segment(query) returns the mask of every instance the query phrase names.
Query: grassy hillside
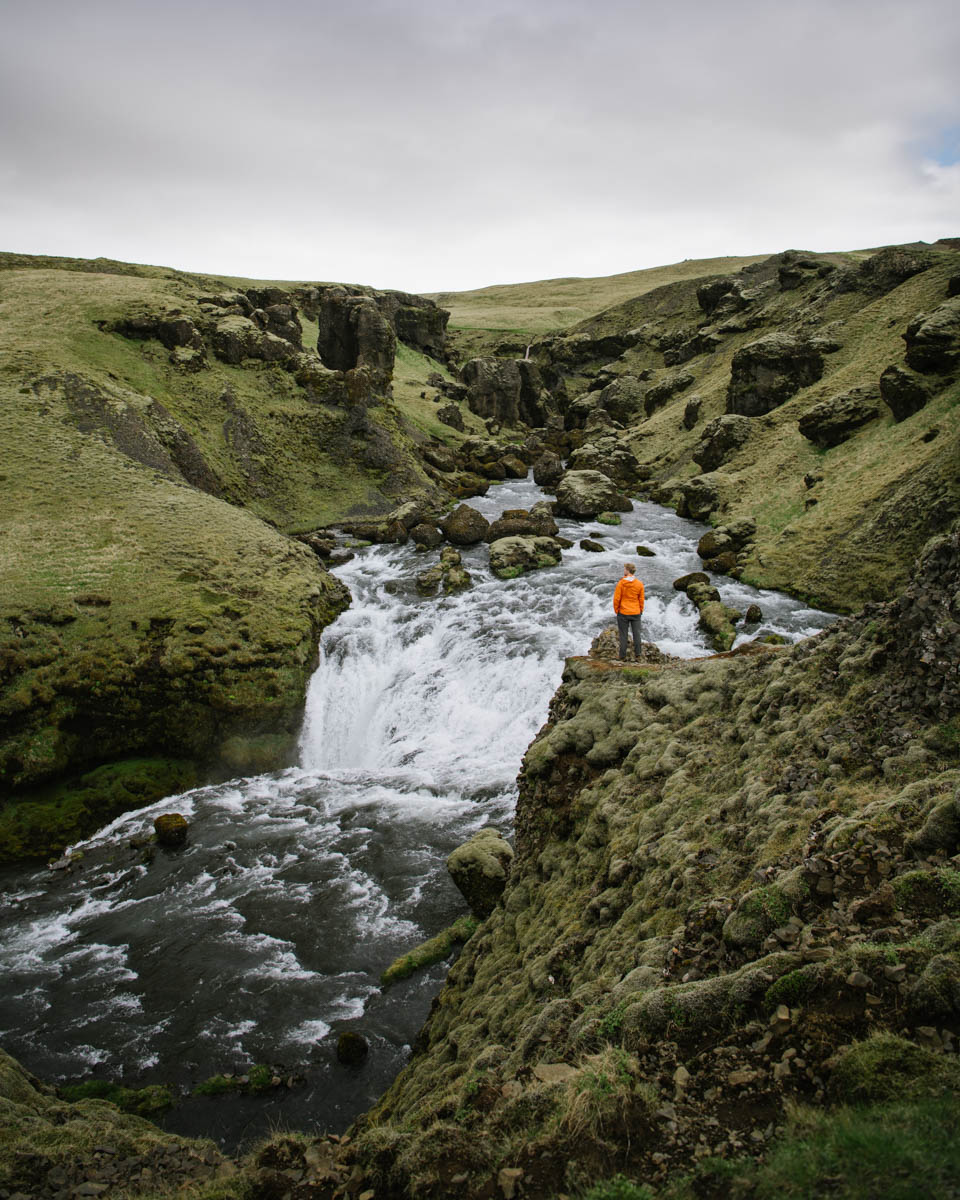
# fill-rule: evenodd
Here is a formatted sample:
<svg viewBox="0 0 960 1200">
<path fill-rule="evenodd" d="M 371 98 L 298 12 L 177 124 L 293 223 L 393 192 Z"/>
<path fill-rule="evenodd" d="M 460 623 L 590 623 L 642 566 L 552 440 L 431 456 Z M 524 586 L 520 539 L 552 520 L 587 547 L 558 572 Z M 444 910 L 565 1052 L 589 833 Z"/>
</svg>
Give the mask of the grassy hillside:
<svg viewBox="0 0 960 1200">
<path fill-rule="evenodd" d="M 569 328 L 610 307 L 676 281 L 735 271 L 767 256 L 742 256 L 692 260 L 604 277 L 562 278 L 527 283 L 491 286 L 471 291 L 435 293 L 429 296 L 452 314 L 448 328 L 451 344 L 462 359 L 492 351 L 498 343 L 532 341 L 537 335 Z"/>
<path fill-rule="evenodd" d="M 845 609 L 893 595 L 906 581 L 910 566 L 926 538 L 949 527 L 960 513 L 960 379 L 954 374 L 926 376 L 931 399 L 917 412 L 898 423 L 879 395 L 879 376 L 890 365 L 904 366 L 904 331 L 919 313 L 932 312 L 947 300 L 949 280 L 960 271 L 960 250 L 947 243 L 902 250 L 927 264 L 911 276 L 878 281 L 858 270 L 864 256 L 816 256 L 824 275 L 811 269 L 797 286 L 781 287 L 778 273 L 791 257 L 778 256 L 729 276 L 746 298 L 736 312 L 717 316 L 703 311 L 697 292 L 711 277 L 676 282 L 614 306 L 573 327 L 565 337 L 541 340 L 534 353 L 541 362 L 561 365 L 568 402 L 585 393 L 588 403 L 602 408 L 603 384 L 625 379 L 643 399 L 620 436 L 635 453 L 654 496 L 665 503 L 681 503 L 687 486 L 703 476 L 716 493 L 709 509 L 714 525 L 749 517 L 759 525 L 752 551 L 740 566 L 745 580 L 811 597 L 823 606 Z M 708 423 L 726 413 L 733 361 L 738 350 L 780 333 L 803 342 L 820 338 L 823 374 L 770 411 L 750 419 L 749 438 L 708 475 L 693 458 Z M 818 404 L 846 396 L 857 388 L 875 404 L 878 415 L 839 444 L 825 449 L 800 434 L 798 421 Z M 679 385 L 663 402 L 645 403 L 655 388 Z M 631 343 L 618 354 L 608 343 L 629 333 Z M 696 420 L 684 423 L 689 402 L 700 402 Z"/>
<path fill-rule="evenodd" d="M 218 316 L 242 281 L 193 276 L 158 267 L 4 255 L 0 257 L 0 458 L 6 530 L 0 556 L 0 857 L 47 852 L 124 808 L 177 790 L 206 773 L 260 770 L 289 760 L 320 630 L 347 602 L 345 591 L 309 550 L 285 535 L 356 515 L 384 512 L 413 494 L 436 495 L 420 466 L 416 445 L 430 436 L 455 441 L 458 435 L 436 421 L 433 404 L 419 396 L 436 363 L 404 345 L 399 356 L 395 394 L 353 395 L 341 376 L 322 367 L 314 352 L 317 327 L 301 312 L 305 353 L 276 362 L 248 356 L 230 363 L 216 349 L 219 331 L 250 326 L 242 317 Z M 182 321 L 201 347 L 162 344 L 156 321 Z M 267 349 L 293 350 L 275 337 Z"/>
<path fill-rule="evenodd" d="M 681 280 L 731 272 L 767 257 L 761 255 L 693 260 L 602 277 L 585 278 L 573 277 L 506 285 L 495 285 L 471 291 L 435 293 L 429 297 L 451 312 L 450 328 L 521 331 L 530 335 L 567 328 L 603 310 L 667 284 Z"/>
</svg>

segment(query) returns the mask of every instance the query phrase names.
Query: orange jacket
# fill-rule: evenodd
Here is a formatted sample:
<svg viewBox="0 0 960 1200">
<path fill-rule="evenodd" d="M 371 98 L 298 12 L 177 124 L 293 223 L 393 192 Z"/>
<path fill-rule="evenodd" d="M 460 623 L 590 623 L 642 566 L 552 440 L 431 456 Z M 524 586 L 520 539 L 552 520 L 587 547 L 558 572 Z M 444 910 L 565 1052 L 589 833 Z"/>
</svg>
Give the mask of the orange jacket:
<svg viewBox="0 0 960 1200">
<path fill-rule="evenodd" d="M 626 615 L 637 615 L 643 612 L 644 606 L 644 585 L 640 580 L 633 577 L 624 576 L 618 582 L 615 589 L 613 600 L 613 606 L 616 613 Z"/>
</svg>

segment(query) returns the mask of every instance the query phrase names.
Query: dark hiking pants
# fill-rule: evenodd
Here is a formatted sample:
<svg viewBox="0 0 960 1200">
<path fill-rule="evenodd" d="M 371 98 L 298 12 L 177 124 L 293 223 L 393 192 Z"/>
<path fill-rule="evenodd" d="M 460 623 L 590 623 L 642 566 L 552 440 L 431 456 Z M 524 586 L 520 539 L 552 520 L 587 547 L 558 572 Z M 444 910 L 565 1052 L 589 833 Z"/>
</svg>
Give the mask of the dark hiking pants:
<svg viewBox="0 0 960 1200">
<path fill-rule="evenodd" d="M 632 630 L 634 657 L 639 659 L 641 644 L 641 622 L 642 614 L 634 614 L 630 615 L 618 613 L 617 618 L 619 637 L 619 656 L 622 661 L 627 655 L 628 632 Z"/>
</svg>

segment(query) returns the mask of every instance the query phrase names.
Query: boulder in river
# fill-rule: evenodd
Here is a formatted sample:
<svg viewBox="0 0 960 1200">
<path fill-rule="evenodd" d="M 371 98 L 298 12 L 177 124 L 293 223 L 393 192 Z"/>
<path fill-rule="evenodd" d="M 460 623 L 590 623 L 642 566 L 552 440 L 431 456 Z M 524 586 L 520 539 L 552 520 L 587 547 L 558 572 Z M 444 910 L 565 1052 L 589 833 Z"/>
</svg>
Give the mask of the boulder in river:
<svg viewBox="0 0 960 1200">
<path fill-rule="evenodd" d="M 588 552 L 600 553 L 605 552 L 606 547 L 594 540 L 586 538 L 579 541 L 579 547 Z"/>
<path fill-rule="evenodd" d="M 187 819 L 180 813 L 167 813 L 156 817 L 153 822 L 158 844 L 170 848 L 179 848 L 186 843 L 189 826 Z"/>
<path fill-rule="evenodd" d="M 489 827 L 481 830 L 454 851 L 447 859 L 447 868 L 453 881 L 476 916 L 483 919 L 490 915 L 504 890 L 514 853 L 512 848 L 497 830 Z"/>
<path fill-rule="evenodd" d="M 559 480 L 563 476 L 564 468 L 561 458 L 554 452 L 547 450 L 540 457 L 536 459 L 533 465 L 534 480 L 538 486 L 550 490 Z"/>
<path fill-rule="evenodd" d="M 540 509 L 536 512 L 525 510 L 507 510 L 498 519 L 491 523 L 484 537 L 484 541 L 491 543 L 501 538 L 520 535 L 536 535 L 552 537 L 559 531 L 551 512 Z"/>
<path fill-rule="evenodd" d="M 505 579 L 513 578 L 530 571 L 557 565 L 561 559 L 561 548 L 555 538 L 531 535 L 520 535 L 501 538 L 490 545 L 490 568 L 498 578 Z"/>
<path fill-rule="evenodd" d="M 422 522 L 410 529 L 409 534 L 410 540 L 418 547 L 423 546 L 428 549 L 432 549 L 439 545 L 443 539 L 442 533 L 436 525 L 426 522 Z"/>
<path fill-rule="evenodd" d="M 557 513 L 577 519 L 590 519 L 605 511 L 630 512 L 633 504 L 618 489 L 610 477 L 596 470 L 567 470 L 557 485 Z"/>
<path fill-rule="evenodd" d="M 336 1049 L 336 1055 L 339 1062 L 345 1065 L 357 1066 L 367 1058 L 369 1047 L 366 1039 L 361 1035 L 352 1031 L 344 1031 L 338 1037 Z"/>
<path fill-rule="evenodd" d="M 675 590 L 686 592 L 692 584 L 709 584 L 709 576 L 704 572 L 693 572 L 684 575 L 674 580 L 672 585 Z"/>
<path fill-rule="evenodd" d="M 472 585 L 472 578 L 463 566 L 460 553 L 452 547 L 448 546 L 441 551 L 439 568 L 442 576 L 442 583 L 444 594 L 450 594 L 464 590 Z"/>
<path fill-rule="evenodd" d="M 481 542 L 489 526 L 487 519 L 475 509 L 468 505 L 461 504 L 443 520 L 441 527 L 448 540 L 455 545 L 468 546 Z"/>
</svg>

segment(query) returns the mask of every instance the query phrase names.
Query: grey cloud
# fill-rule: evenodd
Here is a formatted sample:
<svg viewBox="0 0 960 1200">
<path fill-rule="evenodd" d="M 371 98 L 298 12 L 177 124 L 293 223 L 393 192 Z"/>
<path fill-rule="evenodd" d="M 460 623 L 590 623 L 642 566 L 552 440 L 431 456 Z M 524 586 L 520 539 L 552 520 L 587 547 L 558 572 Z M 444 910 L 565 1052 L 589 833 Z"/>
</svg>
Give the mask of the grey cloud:
<svg viewBox="0 0 960 1200">
<path fill-rule="evenodd" d="M 946 0 L 921 0 L 907 9 L 888 2 L 673 4 L 553 1 L 363 0 L 351 4 L 281 0 L 273 5 L 92 0 L 82 4 L 42 0 L 8 14 L 0 60 L 4 185 L 0 206 L 10 248 L 132 258 L 235 273 L 358 279 L 428 289 L 573 273 L 613 272 L 687 256 L 772 250 L 796 243 L 824 249 L 951 233 L 960 207 L 960 178 L 925 174 L 917 148 L 937 126 L 958 120 L 956 72 L 960 17 Z"/>
</svg>

